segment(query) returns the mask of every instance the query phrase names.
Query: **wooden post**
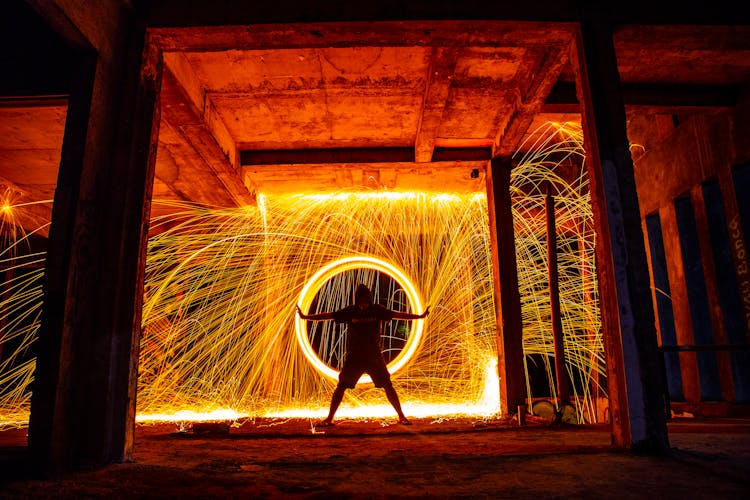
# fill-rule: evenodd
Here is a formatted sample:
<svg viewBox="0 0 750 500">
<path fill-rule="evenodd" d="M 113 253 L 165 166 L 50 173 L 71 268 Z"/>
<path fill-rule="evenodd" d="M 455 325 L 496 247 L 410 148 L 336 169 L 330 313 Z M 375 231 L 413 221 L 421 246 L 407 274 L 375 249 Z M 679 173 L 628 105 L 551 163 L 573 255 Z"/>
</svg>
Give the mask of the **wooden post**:
<svg viewBox="0 0 750 500">
<path fill-rule="evenodd" d="M 582 18 L 576 36 L 576 51 L 571 55 L 576 71 L 577 89 L 581 103 L 589 173 L 591 181 L 591 197 L 597 235 L 596 253 L 607 364 L 613 446 L 643 451 L 665 452 L 668 448 L 662 377 L 662 360 L 658 351 L 654 317 L 635 180 L 626 127 L 626 120 L 611 26 L 596 8 L 581 11 Z"/>
<path fill-rule="evenodd" d="M 697 235 L 699 242 L 709 308 L 711 317 L 711 325 L 714 343 L 718 345 L 727 344 L 727 337 L 724 325 L 724 315 L 721 309 L 719 287 L 721 286 L 718 280 L 715 266 L 714 253 L 709 230 L 709 220 L 706 208 L 702 184 L 697 184 L 691 191 L 691 198 L 695 216 Z M 732 378 L 732 371 L 730 351 L 717 351 L 716 353 L 722 397 L 723 401 L 734 401 L 734 382 Z"/>
<path fill-rule="evenodd" d="M 675 206 L 670 202 L 659 209 L 663 237 L 664 249 L 667 258 L 667 271 L 675 325 L 677 345 L 690 345 L 695 344 L 686 283 L 684 273 L 684 267 Z M 684 399 L 688 403 L 698 403 L 701 399 L 700 382 L 697 361 L 697 352 L 678 352 Z"/>
<path fill-rule="evenodd" d="M 496 158 L 491 161 L 487 173 L 486 180 L 490 235 L 495 293 L 495 306 L 498 337 L 498 370 L 500 378 L 500 398 L 501 408 L 508 413 L 515 413 L 520 405 L 525 403 L 525 373 L 523 368 L 522 327 L 520 296 L 518 286 L 513 219 L 511 207 L 510 186 L 510 176 L 512 165 L 509 158 Z"/>
<path fill-rule="evenodd" d="M 564 341 L 562 326 L 560 305 L 559 282 L 557 258 L 555 203 L 551 183 L 547 181 L 545 202 L 546 214 L 546 228 L 548 253 L 548 282 L 550 298 L 550 307 L 555 359 L 555 373 L 557 384 L 557 399 L 558 409 L 561 409 L 563 405 L 569 402 L 569 389 L 567 373 L 565 364 Z"/>
</svg>

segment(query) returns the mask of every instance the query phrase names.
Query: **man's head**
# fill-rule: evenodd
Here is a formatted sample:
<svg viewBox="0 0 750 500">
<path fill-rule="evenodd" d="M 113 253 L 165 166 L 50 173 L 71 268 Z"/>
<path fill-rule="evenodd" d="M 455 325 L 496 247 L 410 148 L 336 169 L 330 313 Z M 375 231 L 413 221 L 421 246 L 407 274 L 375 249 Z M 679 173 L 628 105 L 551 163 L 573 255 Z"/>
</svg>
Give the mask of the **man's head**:
<svg viewBox="0 0 750 500">
<path fill-rule="evenodd" d="M 355 305 L 361 309 L 365 309 L 372 304 L 372 296 L 371 292 L 368 287 L 364 284 L 359 284 L 356 289 L 355 294 Z"/>
</svg>

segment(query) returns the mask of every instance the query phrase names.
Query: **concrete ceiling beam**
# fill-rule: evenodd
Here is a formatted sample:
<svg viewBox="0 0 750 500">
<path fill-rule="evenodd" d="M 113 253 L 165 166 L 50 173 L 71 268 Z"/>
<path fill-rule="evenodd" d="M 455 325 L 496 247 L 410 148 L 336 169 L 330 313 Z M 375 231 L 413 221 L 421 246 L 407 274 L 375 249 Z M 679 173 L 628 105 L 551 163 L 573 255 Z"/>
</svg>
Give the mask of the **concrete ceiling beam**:
<svg viewBox="0 0 750 500">
<path fill-rule="evenodd" d="M 165 66 L 170 70 L 188 98 L 202 118 L 202 122 L 206 125 L 234 169 L 239 168 L 239 157 L 236 145 L 221 117 L 216 110 L 216 106 L 211 101 L 208 94 L 184 53 L 180 52 L 164 53 Z"/>
<path fill-rule="evenodd" d="M 428 72 L 426 78 L 427 83 L 422 104 L 420 121 L 414 148 L 415 161 L 419 163 L 430 162 L 433 156 L 435 141 L 439 131 L 443 113 L 448 97 L 455 70 L 457 59 L 457 52 L 455 48 L 433 47 Z"/>
<path fill-rule="evenodd" d="M 176 132 L 177 139 L 183 141 L 197 154 L 198 162 L 182 173 L 182 175 L 197 175 L 201 166 L 205 166 L 235 205 L 242 206 L 255 204 L 255 198 L 245 185 L 239 175 L 215 137 L 209 126 L 204 122 L 204 118 L 188 95 L 188 91 L 184 89 L 169 68 L 165 68 L 162 85 L 162 119 L 169 123 Z M 200 189 L 207 189 L 204 184 Z M 195 87 L 191 90 L 195 95 Z"/>
<path fill-rule="evenodd" d="M 501 21 L 478 21 L 472 21 L 352 22 L 344 24 L 330 23 L 309 23 L 274 25 L 230 26 L 207 26 L 186 28 L 163 28 L 155 27 L 148 29 L 152 39 L 164 51 L 206 52 L 230 50 L 267 50 L 300 48 L 373 47 L 395 47 L 414 46 L 437 47 L 516 47 L 545 46 L 568 43 L 573 38 L 574 24 L 528 22 L 524 23 Z"/>
<path fill-rule="evenodd" d="M 518 81 L 529 81 L 530 83 L 525 90 L 520 89 L 513 105 L 513 111 L 507 115 L 506 121 L 500 126 L 493 142 L 493 157 L 503 157 L 510 156 L 517 151 L 534 119 L 535 115 L 541 112 L 548 95 L 559 78 L 560 74 L 568 63 L 567 55 L 568 51 L 567 47 L 549 47 L 540 53 L 537 58 L 529 58 L 534 62 L 525 68 L 526 74 L 519 77 Z"/>
</svg>

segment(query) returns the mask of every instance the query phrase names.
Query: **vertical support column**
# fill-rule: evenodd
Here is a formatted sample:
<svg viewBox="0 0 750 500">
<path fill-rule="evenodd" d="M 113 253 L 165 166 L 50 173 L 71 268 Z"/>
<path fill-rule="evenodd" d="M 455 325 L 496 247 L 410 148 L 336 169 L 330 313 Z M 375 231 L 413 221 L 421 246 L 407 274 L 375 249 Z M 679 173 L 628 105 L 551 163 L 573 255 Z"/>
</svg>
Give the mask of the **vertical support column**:
<svg viewBox="0 0 750 500">
<path fill-rule="evenodd" d="M 82 79 L 72 93 L 52 217 L 44 289 L 44 309 L 37 347 L 37 360 L 29 432 L 29 446 L 36 471 L 54 473 L 79 466 L 96 466 L 128 459 L 132 450 L 135 418 L 135 398 L 145 256 L 158 124 L 157 102 L 160 83 L 160 54 L 156 50 L 144 52 L 145 28 L 135 7 L 111 11 L 111 31 L 94 42 L 100 44 L 82 56 Z M 89 28 L 102 21 L 84 7 L 72 3 L 64 8 L 42 2 L 40 10 L 60 32 L 79 29 L 68 19 L 72 18 Z"/>
<path fill-rule="evenodd" d="M 558 411 L 569 402 L 569 386 L 565 362 L 564 345 L 564 336 L 562 326 L 560 303 L 556 229 L 555 202 L 551 183 L 547 181 L 545 202 L 546 216 L 546 228 L 548 252 L 548 283 L 550 298 L 550 307 L 555 360 L 555 373 L 557 385 L 557 397 Z"/>
<path fill-rule="evenodd" d="M 71 335 L 64 332 L 66 300 L 70 280 L 71 248 L 84 161 L 96 63 L 94 51 L 87 48 L 77 51 L 77 66 L 72 73 L 75 77 L 71 83 L 57 184 L 55 191 L 45 264 L 45 274 L 43 284 L 43 305 L 38 339 L 34 346 L 36 361 L 32 393 L 28 443 L 32 459 L 37 470 L 47 473 L 55 473 L 65 469 L 71 455 L 72 437 L 69 432 L 72 416 L 70 362 L 73 350 Z"/>
<path fill-rule="evenodd" d="M 106 410 L 109 428 L 102 429 L 103 433 L 112 434 L 112 443 L 105 441 L 105 462 L 129 460 L 132 455 L 134 442 L 137 388 L 148 237 L 159 133 L 160 113 L 159 102 L 162 70 L 161 51 L 153 44 L 149 44 L 144 27 L 138 23 L 128 44 L 131 56 L 127 58 L 125 88 L 129 90 L 128 99 L 124 100 L 124 121 L 131 124 L 130 134 L 122 134 L 115 150 L 124 152 L 113 164 L 119 175 L 110 179 L 108 189 L 112 201 L 107 204 L 106 224 L 120 224 L 121 230 L 111 232 L 107 247 L 117 248 L 118 252 L 109 260 L 105 260 L 103 268 L 113 277 L 105 294 L 100 295 L 100 307 L 112 306 L 111 324 L 113 340 L 113 357 L 107 372 L 112 374 L 108 390 L 117 396 L 109 400 Z M 121 181 L 129 188 L 120 189 Z"/>
<path fill-rule="evenodd" d="M 714 343 L 718 345 L 728 344 L 725 328 L 724 316 L 721 305 L 721 297 L 715 264 L 714 254 L 709 227 L 712 222 L 708 216 L 703 191 L 703 186 L 699 183 L 691 191 L 691 198 L 695 217 L 697 237 L 699 241 L 702 265 L 706 287 L 706 292 Z M 734 384 L 732 378 L 732 369 L 729 351 L 716 351 L 721 394 L 722 401 L 734 401 Z M 713 223 L 720 223 L 718 220 Z"/>
<path fill-rule="evenodd" d="M 674 203 L 670 202 L 659 210 L 667 269 L 677 345 L 690 345 L 694 344 L 693 326 L 690 311 L 681 245 Z M 695 352 L 679 352 L 678 354 L 684 399 L 688 403 L 698 403 L 701 399 L 700 382 L 697 361 L 697 356 Z"/>
<path fill-rule="evenodd" d="M 596 253 L 607 363 L 613 445 L 640 451 L 663 452 L 668 448 L 662 377 L 662 362 L 657 346 L 655 323 L 638 201 L 626 127 L 626 121 L 611 25 L 593 9 L 583 11 L 572 61 L 577 61 L 576 77 L 579 100 L 583 105 L 583 121 L 586 140 L 587 161 L 591 182 L 591 197 L 597 235 Z"/>
<path fill-rule="evenodd" d="M 586 338 L 594 345 L 598 332 L 595 326 L 599 318 L 590 313 L 594 309 L 595 297 L 592 288 L 592 284 L 594 273 L 587 254 L 592 251 L 592 246 L 585 237 L 579 237 L 578 246 L 582 289 L 584 290 L 584 311 L 586 311 L 585 323 Z M 597 372 L 592 373 L 593 383 L 591 392 L 595 407 L 595 423 L 607 422 L 607 406 L 603 404 L 602 389 L 606 382 L 606 378 Z M 599 364 L 597 351 L 593 349 L 590 355 L 590 365 L 595 367 Z M 583 219 L 579 222 L 579 234 L 584 235 L 588 229 Z"/>
<path fill-rule="evenodd" d="M 498 368 L 500 379 L 500 398 L 501 408 L 508 413 L 515 413 L 519 404 L 523 404 L 525 397 L 525 375 L 523 367 L 522 326 L 520 296 L 518 286 L 513 217 L 511 208 L 510 185 L 510 176 L 512 165 L 509 158 L 496 158 L 491 161 L 487 172 L 486 181 L 490 235 L 495 293 L 495 306 L 497 330 Z"/>
</svg>

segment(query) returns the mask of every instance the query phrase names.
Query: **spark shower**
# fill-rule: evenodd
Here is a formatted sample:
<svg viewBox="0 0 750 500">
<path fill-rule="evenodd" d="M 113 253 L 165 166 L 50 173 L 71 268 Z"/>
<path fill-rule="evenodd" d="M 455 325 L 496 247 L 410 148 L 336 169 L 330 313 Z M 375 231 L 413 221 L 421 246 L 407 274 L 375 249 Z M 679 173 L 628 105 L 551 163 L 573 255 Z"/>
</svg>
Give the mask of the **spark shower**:
<svg viewBox="0 0 750 500">
<path fill-rule="evenodd" d="M 345 331 L 330 324 L 306 324 L 295 316 L 295 306 L 330 310 L 350 303 L 356 282 L 367 282 L 380 302 L 393 309 L 415 310 L 431 304 L 431 314 L 425 321 L 391 324 L 384 337 L 394 381 L 408 415 L 493 415 L 501 411 L 498 404 L 496 334 L 487 207 L 485 193 L 446 193 L 363 191 L 314 194 L 259 195 L 257 207 L 217 208 L 153 200 L 170 206 L 170 216 L 152 219 L 147 260 L 137 404 L 139 419 L 182 419 L 245 415 L 324 415 L 345 340 Z M 552 338 L 546 264 L 545 185 L 551 183 L 556 199 L 561 300 L 567 366 L 580 421 L 593 421 L 604 368 L 594 264 L 594 239 L 580 128 L 550 123 L 542 140 L 531 146 L 511 175 L 528 397 L 554 397 Z M 26 425 L 34 363 L 28 352 L 38 328 L 44 255 L 24 251 L 25 238 L 17 233 L 12 241 L 3 240 L 2 267 L 11 278 L 3 286 L 2 358 L 0 364 L 0 425 Z M 344 401 L 339 416 L 376 416 L 392 414 L 380 391 L 361 383 Z M 562 162 L 577 164 L 579 176 L 559 176 Z M 533 382 L 541 373 L 543 391 Z M 329 267 L 338 262 L 354 262 L 344 267 Z"/>
</svg>

